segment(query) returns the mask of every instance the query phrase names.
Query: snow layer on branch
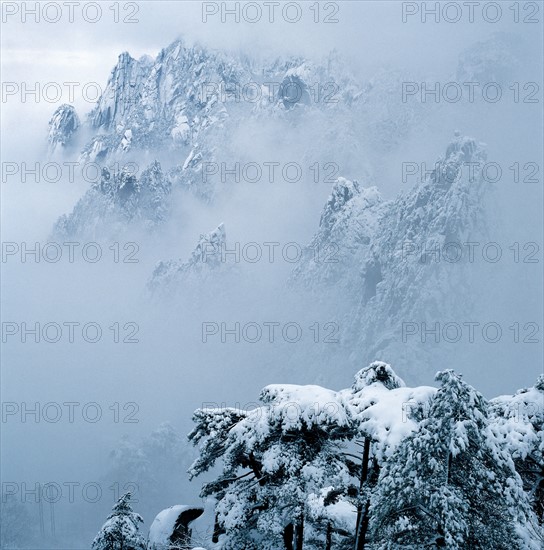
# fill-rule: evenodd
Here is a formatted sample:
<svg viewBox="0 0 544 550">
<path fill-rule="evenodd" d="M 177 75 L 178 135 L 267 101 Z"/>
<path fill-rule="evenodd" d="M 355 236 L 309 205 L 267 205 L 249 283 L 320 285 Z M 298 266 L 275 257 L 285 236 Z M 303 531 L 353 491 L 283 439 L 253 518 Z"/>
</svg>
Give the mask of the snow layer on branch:
<svg viewBox="0 0 544 550">
<path fill-rule="evenodd" d="M 428 410 L 430 400 L 436 391 L 436 387 L 422 386 L 414 388 L 401 387 L 389 390 L 379 382 L 375 382 L 353 393 L 349 390 L 345 390 L 345 398 L 361 434 L 372 439 L 373 443 L 373 452 L 380 463 L 390 457 L 404 438 L 405 438 L 418 428 L 418 423 Z"/>
<path fill-rule="evenodd" d="M 279 424 L 284 431 L 298 430 L 315 426 L 331 425 L 336 426 L 347 426 L 349 422 L 349 417 L 338 392 L 315 385 L 288 385 L 273 384 L 265 387 L 261 392 L 260 400 L 270 407 L 272 417 L 271 421 L 275 424 Z"/>
<path fill-rule="evenodd" d="M 231 436 L 236 438 L 244 448 L 249 449 L 257 443 L 265 440 L 273 429 L 279 429 L 285 433 L 316 428 L 328 432 L 340 434 L 356 425 L 361 435 L 372 439 L 374 453 L 380 462 L 390 456 L 402 440 L 416 429 L 419 421 L 426 415 L 431 398 L 436 393 L 436 388 L 424 386 L 414 388 L 400 387 L 389 389 L 380 381 L 375 381 L 363 387 L 336 391 L 313 385 L 302 386 L 277 384 L 268 386 L 262 390 L 260 398 L 264 406 L 248 412 L 247 417 L 232 429 Z"/>
<path fill-rule="evenodd" d="M 389 364 L 379 361 L 375 361 L 367 367 L 357 372 L 355 376 L 355 381 L 352 387 L 354 391 L 360 391 L 365 387 L 377 382 L 378 382 L 388 389 L 393 389 L 406 386 L 405 382 L 397 375 Z"/>
<path fill-rule="evenodd" d="M 325 505 L 325 500 L 329 492 L 335 488 L 332 487 L 325 487 L 317 494 L 313 494 L 309 496 L 307 505 L 309 514 L 312 519 L 317 520 L 325 519 L 332 522 L 335 528 L 344 530 L 348 532 L 355 532 L 356 525 L 357 511 L 356 506 L 352 503 L 342 499 L 330 504 Z"/>
<path fill-rule="evenodd" d="M 535 387 L 518 391 L 515 395 L 505 395 L 492 399 L 490 403 L 493 420 L 493 429 L 501 444 L 505 446 L 514 458 L 526 459 L 529 455 L 535 458 L 544 466 L 544 386 L 539 389 L 539 382 Z M 544 375 L 540 379 L 544 381 Z"/>
</svg>

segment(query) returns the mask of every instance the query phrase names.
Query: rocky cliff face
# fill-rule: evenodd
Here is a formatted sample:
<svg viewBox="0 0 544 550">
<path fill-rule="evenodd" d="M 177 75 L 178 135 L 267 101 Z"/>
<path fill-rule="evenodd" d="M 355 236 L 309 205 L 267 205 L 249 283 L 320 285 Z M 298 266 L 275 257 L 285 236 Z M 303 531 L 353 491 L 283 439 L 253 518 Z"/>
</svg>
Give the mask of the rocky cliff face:
<svg viewBox="0 0 544 550">
<path fill-rule="evenodd" d="M 123 166 L 129 162 L 139 164 L 160 158 L 167 187 L 187 189 L 206 202 L 212 200 L 217 182 L 203 176 L 204 163 L 232 162 L 233 158 L 242 161 L 240 151 L 234 149 L 232 137 L 236 132 L 243 134 L 239 126 L 264 121 L 279 120 L 284 124 L 302 129 L 311 112 L 331 112 L 330 118 L 335 120 L 343 111 L 345 119 L 338 118 L 336 127 L 315 138 L 322 148 L 330 151 L 332 138 L 340 150 L 345 147 L 337 132 L 341 130 L 346 134 L 344 120 L 349 120 L 350 108 L 362 100 L 360 87 L 344 68 L 338 67 L 336 73 L 328 67 L 311 64 L 302 59 L 295 58 L 259 65 L 249 59 L 211 51 L 197 46 L 188 47 L 180 40 L 163 49 L 156 58 L 144 57 L 137 60 L 126 53 L 120 55 L 102 95 L 84 123 L 85 133 L 92 136 L 83 148 L 79 157 L 80 163 L 96 162 L 106 170 L 102 178 L 107 180 L 112 165 Z M 74 109 L 66 106 L 56 112 L 51 125 L 50 142 L 65 143 L 70 137 L 70 121 L 77 121 Z M 119 218 L 126 217 L 121 201 L 112 200 L 106 205 L 112 194 L 91 192 L 85 200 L 93 213 L 116 210 Z M 84 220 L 84 212 L 74 212 L 69 223 L 74 233 L 92 223 Z M 95 207 L 91 205 L 91 196 L 97 199 Z M 313 155 L 308 165 L 318 160 Z"/>
<path fill-rule="evenodd" d="M 303 259 L 294 271 L 292 279 L 302 282 L 305 286 L 311 288 L 321 284 L 334 285 L 347 290 L 357 285 L 360 275 L 362 258 L 369 254 L 369 250 L 377 231 L 378 225 L 384 202 L 376 187 L 362 187 L 358 182 L 339 178 L 335 183 L 322 213 L 318 231 L 304 251 Z"/>
<path fill-rule="evenodd" d="M 393 200 L 384 201 L 374 184 L 380 185 L 380 168 L 392 160 L 391 152 L 407 141 L 413 128 L 425 136 L 427 118 L 448 106 L 420 102 L 417 94 L 405 103 L 401 97 L 402 83 L 408 80 L 424 82 L 425 78 L 382 68 L 365 82 L 358 82 L 334 55 L 326 62 L 318 65 L 297 57 L 259 64 L 247 57 L 215 52 L 176 41 L 154 58 L 133 59 L 127 52 L 121 55 L 96 106 L 81 126 L 72 107 L 63 106 L 52 116 L 49 138 L 52 149 L 65 150 L 80 126 L 91 136 L 80 154 L 80 160 L 97 162 L 103 167 L 100 181 L 94 184 L 71 212 L 56 223 L 55 234 L 72 238 L 106 236 L 133 229 L 158 230 L 170 217 L 174 195 L 183 200 L 188 190 L 206 203 L 215 200 L 222 177 L 204 178 L 205 163 L 255 162 L 254 154 L 274 161 L 278 150 L 307 167 L 333 160 L 339 176 L 323 209 L 319 226 L 290 280 L 293 286 L 307 289 L 320 300 L 332 303 L 344 339 L 342 347 L 360 363 L 380 359 L 401 364 L 422 364 L 421 353 L 402 340 L 402 323 L 455 316 L 455 312 L 470 311 L 471 296 L 459 291 L 469 283 L 466 242 L 485 236 L 487 184 L 478 169 L 486 157 L 484 146 L 471 138 L 456 135 L 426 179 Z M 183 288 L 187 281 L 220 279 L 230 267 L 208 253 L 203 261 L 202 250 L 226 242 L 223 225 L 203 237 L 189 260 L 166 260 L 157 265 L 148 286 L 155 293 Z M 516 60 L 515 49 L 499 36 L 468 48 L 459 58 L 457 80 L 508 80 Z M 144 171 L 119 168 L 128 162 L 147 167 Z M 444 257 L 460 253 L 459 262 Z"/>
<path fill-rule="evenodd" d="M 120 55 L 117 65 L 112 71 L 105 90 L 89 117 L 88 122 L 93 129 L 101 131 L 91 141 L 83 151 L 83 157 L 92 160 L 134 150 L 180 149 L 191 144 L 201 131 L 221 118 L 224 109 L 211 93 L 220 83 L 237 82 L 238 78 L 242 79 L 243 71 L 233 63 L 229 64 L 218 56 L 197 48 L 186 48 L 180 40 L 161 51 L 156 59 L 145 57 L 135 61 L 127 52 Z"/>
<path fill-rule="evenodd" d="M 246 117 L 256 110 L 281 108 L 288 111 L 300 105 L 308 106 L 326 103 L 321 96 L 329 93 L 331 105 L 348 100 L 353 101 L 357 93 L 354 89 L 354 82 L 341 81 L 343 87 L 322 67 L 316 67 L 299 58 L 260 67 L 248 60 L 210 51 L 196 46 L 188 47 L 179 39 L 160 52 L 156 59 L 146 57 L 136 60 L 126 52 L 120 55 L 117 65 L 113 69 L 103 94 L 89 116 L 88 124 L 96 131 L 100 131 L 83 150 L 83 158 L 90 160 L 108 157 L 114 154 L 142 149 L 191 150 L 194 145 L 205 140 L 207 132 L 211 127 L 224 123 L 227 118 L 242 111 Z M 317 85 L 322 82 L 330 83 L 330 89 L 324 90 Z"/>
<path fill-rule="evenodd" d="M 378 156 L 377 164 L 386 161 L 386 155 L 406 141 L 414 128 L 425 129 L 425 119 L 443 107 L 421 102 L 418 94 L 405 101 L 401 100 L 402 83 L 408 81 L 425 82 L 425 75 L 408 75 L 395 70 L 381 69 L 364 81 L 356 80 L 334 51 L 321 65 L 296 57 L 259 63 L 247 56 L 212 51 L 199 46 L 188 46 L 179 39 L 161 51 L 155 59 L 147 56 L 135 60 L 126 52 L 121 54 L 95 107 L 81 125 L 72 106 L 62 105 L 52 116 L 49 132 L 50 151 L 64 150 L 81 126 L 81 134 L 91 136 L 81 151 L 79 162 L 97 162 L 104 167 L 132 161 L 146 165 L 155 159 L 160 160 L 167 184 L 173 188 L 187 189 L 205 201 L 212 201 L 218 188 L 217 179 L 203 177 L 205 164 L 244 160 L 244 139 L 251 141 L 249 126 L 256 128 L 278 120 L 286 137 L 296 142 L 298 134 L 310 133 L 313 141 L 296 157 L 309 166 L 323 159 L 334 160 L 339 169 L 338 174 L 358 174 L 368 187 L 370 182 L 365 173 L 369 157 Z M 460 81 L 504 81 L 512 77 L 519 57 L 519 47 L 508 35 L 496 34 L 491 39 L 469 46 L 459 57 L 456 79 Z M 72 230 L 77 231 L 75 218 Z"/>
<path fill-rule="evenodd" d="M 69 144 L 80 126 L 80 121 L 73 106 L 67 104 L 63 104 L 55 111 L 50 120 L 47 140 L 50 154 L 53 154 L 58 152 L 62 152 L 65 147 Z"/>
<path fill-rule="evenodd" d="M 382 201 L 375 188 L 362 188 L 357 184 L 340 179 L 334 186 L 322 216 L 319 229 L 306 251 L 305 260 L 293 273 L 290 283 L 311 288 L 316 295 L 336 302 L 342 326 L 348 327 L 345 345 L 366 357 L 378 358 L 393 357 L 405 360 L 411 344 L 402 341 L 402 325 L 406 322 L 453 318 L 460 313 L 470 311 L 470 298 L 459 291 L 470 280 L 465 269 L 470 261 L 466 242 L 481 241 L 486 231 L 484 200 L 489 184 L 483 178 L 480 170 L 486 159 L 485 147 L 471 138 L 456 135 L 428 177 L 409 191 L 388 202 Z M 336 262 L 316 262 L 314 250 L 317 245 L 326 250 L 334 250 Z"/>
<path fill-rule="evenodd" d="M 480 170 L 486 158 L 485 147 L 471 138 L 458 136 L 448 145 L 444 156 L 439 159 L 434 170 L 426 180 L 392 202 L 380 220 L 378 230 L 362 269 L 362 292 L 356 311 L 355 331 L 363 336 L 358 339 L 372 355 L 383 356 L 392 345 L 404 350 L 406 346 L 402 339 L 402 324 L 408 322 L 421 322 L 463 317 L 470 311 L 470 305 L 459 290 L 471 280 L 467 269 L 470 260 L 465 243 L 482 240 L 486 233 L 484 199 L 490 184 L 484 180 Z"/>
<path fill-rule="evenodd" d="M 168 260 L 159 262 L 156 266 L 148 283 L 148 290 L 159 295 L 174 295 L 188 283 L 192 281 L 204 282 L 211 277 L 215 277 L 229 268 L 224 253 L 226 246 L 226 234 L 224 224 L 220 224 L 217 228 L 208 233 L 201 236 L 189 259 L 185 261 L 181 260 Z"/>
<path fill-rule="evenodd" d="M 113 68 L 104 92 L 98 101 L 96 106 L 89 115 L 89 121 L 92 127 L 108 131 L 112 130 L 116 131 L 119 125 L 123 125 L 126 120 L 142 100 L 142 88 L 150 73 L 152 66 L 152 59 L 145 57 L 138 60 L 131 57 L 127 51 L 119 55 L 117 66 Z"/>
<path fill-rule="evenodd" d="M 116 172 L 103 167 L 100 180 L 91 187 L 75 206 L 73 212 L 60 218 L 55 225 L 54 234 L 59 238 L 71 237 L 102 238 L 114 234 L 122 233 L 136 224 L 141 228 L 152 230 L 161 225 L 166 219 L 169 211 L 171 187 L 158 162 L 154 161 L 139 177 L 126 169 Z"/>
</svg>

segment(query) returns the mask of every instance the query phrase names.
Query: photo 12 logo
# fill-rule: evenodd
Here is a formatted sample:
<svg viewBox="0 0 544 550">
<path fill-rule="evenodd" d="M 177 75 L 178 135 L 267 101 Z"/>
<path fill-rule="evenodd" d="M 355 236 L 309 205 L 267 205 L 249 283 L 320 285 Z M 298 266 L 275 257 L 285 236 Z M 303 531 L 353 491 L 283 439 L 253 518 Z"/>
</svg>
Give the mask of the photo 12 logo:
<svg viewBox="0 0 544 550">
<path fill-rule="evenodd" d="M 106 172 L 136 177 L 139 173 L 139 165 L 134 162 L 127 162 L 122 165 L 116 162 L 107 165 L 103 165 L 93 162 L 64 161 L 60 162 L 53 161 L 41 162 L 26 162 L 2 161 L 1 166 L 2 183 L 16 184 L 37 183 L 55 184 L 59 182 L 89 184 L 96 184 L 100 183 Z"/>
<path fill-rule="evenodd" d="M 87 242 L 67 241 L 63 242 L 49 241 L 45 243 L 35 242 L 33 243 L 6 241 L 2 243 L 2 263 L 39 263 L 43 262 L 53 264 L 64 262 L 72 264 L 81 261 L 88 263 L 95 264 L 101 261 L 130 264 L 140 262 L 137 256 L 140 246 L 135 242 L 120 243 L 116 241 L 107 247 L 110 252 L 105 252 L 101 244 L 93 241 Z"/>
<path fill-rule="evenodd" d="M 340 8 L 338 2 L 324 2 L 320 1 L 308 2 L 297 2 L 291 1 L 287 2 L 271 1 L 258 2 L 254 1 L 244 2 L 212 2 L 204 1 L 202 5 L 202 22 L 217 21 L 224 23 L 247 23 L 251 24 L 283 22 L 293 24 L 303 21 L 317 23 L 331 24 L 340 22 L 339 16 Z"/>
<path fill-rule="evenodd" d="M 494 161 L 485 162 L 469 161 L 462 161 L 459 170 L 439 172 L 441 180 L 448 183 L 453 183 L 462 175 L 467 176 L 469 183 L 485 183 L 494 184 L 498 182 L 536 184 L 540 183 L 540 177 L 541 171 L 539 163 L 533 161 L 525 162 L 516 161 L 504 164 Z M 425 162 L 405 161 L 402 165 L 402 183 L 415 182 L 423 183 L 441 168 L 440 162 L 429 165 Z"/>
<path fill-rule="evenodd" d="M 405 240 L 402 244 L 401 261 L 415 260 L 421 264 L 446 263 L 452 264 L 459 263 L 473 264 L 478 262 L 482 263 L 495 264 L 507 262 L 529 264 L 540 264 L 540 254 L 541 246 L 535 242 L 521 243 L 517 242 L 511 243 L 485 242 L 453 241 L 441 242 L 431 241 L 420 244 Z"/>
<path fill-rule="evenodd" d="M 541 13 L 542 3 L 534 1 L 494 2 L 464 1 L 460 2 L 452 1 L 410 1 L 401 3 L 402 17 L 402 23 L 416 22 L 421 23 L 449 24 L 462 23 L 482 23 L 494 24 L 504 21 L 534 25 L 541 22 Z"/>
<path fill-rule="evenodd" d="M 279 342 L 285 342 L 290 344 L 297 343 L 305 338 L 311 338 L 314 343 L 340 343 L 338 336 L 339 326 L 334 322 L 327 322 L 323 323 L 315 322 L 305 329 L 297 322 L 291 321 L 282 323 L 275 321 L 254 322 L 254 321 L 243 323 L 237 321 L 232 323 L 209 321 L 202 323 L 201 329 L 202 337 L 202 343 L 208 343 L 214 336 L 213 341 L 223 343 L 238 343 L 243 342 L 251 344 L 262 342 L 272 343 Z"/>
<path fill-rule="evenodd" d="M 1 325 L 2 343 L 19 343 L 24 344 L 32 342 L 36 344 L 44 343 L 48 344 L 84 342 L 89 344 L 93 344 L 103 341 L 109 341 L 114 343 L 131 344 L 139 343 L 139 325 L 134 322 L 120 323 L 116 321 L 106 328 L 99 323 L 92 321 L 88 322 L 68 321 L 59 322 L 55 321 L 41 322 L 23 322 L 3 321 Z M 107 339 L 104 334 L 108 335 Z"/>
<path fill-rule="evenodd" d="M 540 335 L 540 325 L 535 322 L 516 322 L 506 327 L 495 321 L 482 322 L 472 321 L 466 321 L 458 322 L 454 321 L 429 323 L 409 321 L 402 323 L 402 342 L 407 343 L 409 339 L 415 338 L 423 344 L 430 343 L 438 344 L 442 342 L 449 344 L 455 344 L 460 342 L 469 343 L 483 343 L 494 344 L 504 339 L 512 343 L 537 344 L 541 342 Z"/>
<path fill-rule="evenodd" d="M 201 84 L 201 100 L 207 102 L 213 100 L 224 104 L 228 102 L 258 104 L 271 104 L 281 99 L 285 106 L 289 108 L 301 103 L 308 105 L 314 104 L 333 105 L 338 104 L 340 87 L 335 81 L 308 83 L 304 83 L 296 77 L 292 77 L 279 81 L 268 80 L 262 83 L 254 81 L 242 82 L 226 82 L 222 80 L 217 82 L 207 81 Z"/>
<path fill-rule="evenodd" d="M 460 102 L 474 103 L 481 102 L 492 104 L 503 102 L 518 104 L 541 104 L 541 89 L 539 83 L 534 81 L 522 82 L 513 82 L 506 84 L 492 81 L 486 82 L 471 81 L 425 82 L 406 81 L 402 83 L 402 102 L 406 103 L 412 100 L 416 100 L 423 104 L 428 103 L 445 103 L 456 104 Z"/>
<path fill-rule="evenodd" d="M 282 162 L 276 161 L 254 162 L 237 162 L 229 163 L 223 162 L 219 163 L 205 161 L 202 168 L 202 183 L 219 180 L 223 183 L 246 183 L 250 184 L 269 183 L 283 183 L 292 184 L 307 180 L 316 184 L 321 183 L 333 184 L 337 179 L 340 169 L 339 164 L 332 162 L 321 163 L 317 162 L 307 165 L 302 165 L 297 161 Z"/>
<path fill-rule="evenodd" d="M 2 23 L 7 25 L 11 22 L 43 24 L 69 24 L 81 22 L 95 24 L 102 21 L 126 24 L 132 24 L 139 23 L 138 14 L 141 6 L 136 2 L 78 2 L 72 1 L 60 2 L 48 1 L 23 2 L 3 1 L 1 5 Z"/>
<path fill-rule="evenodd" d="M 82 403 L 78 401 L 67 401 L 59 402 L 55 401 L 30 403 L 24 402 L 2 401 L 2 423 L 20 423 L 24 424 L 28 422 L 54 424 L 66 423 L 71 424 L 86 423 L 95 424 L 99 422 L 107 422 L 127 424 L 136 424 L 140 422 L 138 415 L 140 408 L 139 404 L 132 401 L 123 403 L 117 402 L 110 404 L 101 404 L 95 401 Z"/>
<path fill-rule="evenodd" d="M 246 263 L 253 264 L 261 262 L 272 264 L 278 262 L 284 262 L 290 264 L 299 263 L 303 258 L 312 260 L 317 264 L 335 264 L 341 261 L 339 254 L 340 248 L 337 243 L 316 243 L 312 246 L 305 247 L 296 242 L 289 242 L 284 244 L 279 242 L 258 242 L 252 241 L 243 243 L 237 242 L 228 245 L 224 242 L 218 243 L 207 242 L 202 245 L 200 258 L 203 263 Z"/>
<path fill-rule="evenodd" d="M 44 503 L 53 504 L 63 502 L 71 504 L 82 502 L 94 504 L 99 502 L 107 495 L 108 500 L 115 503 L 123 493 L 130 491 L 132 496 L 131 500 L 134 504 L 138 502 L 137 496 L 139 492 L 139 487 L 137 483 L 131 482 L 121 483 L 115 482 L 107 486 L 97 481 L 56 481 L 38 482 L 16 481 L 4 481 L 2 485 L 2 504 L 11 500 L 16 499 L 23 503 Z M 113 494 L 109 496 L 110 490 Z"/>
<path fill-rule="evenodd" d="M 69 104 L 79 100 L 93 105 L 99 100 L 115 100 L 115 87 L 103 88 L 100 83 L 93 81 L 64 81 L 60 82 L 54 81 L 41 82 L 35 81 L 2 81 L 1 88 L 1 103 L 8 103 L 18 102 L 23 104 L 28 103 Z M 141 99 L 141 85 L 131 87 L 123 98 L 124 105 L 137 104 Z"/>
</svg>

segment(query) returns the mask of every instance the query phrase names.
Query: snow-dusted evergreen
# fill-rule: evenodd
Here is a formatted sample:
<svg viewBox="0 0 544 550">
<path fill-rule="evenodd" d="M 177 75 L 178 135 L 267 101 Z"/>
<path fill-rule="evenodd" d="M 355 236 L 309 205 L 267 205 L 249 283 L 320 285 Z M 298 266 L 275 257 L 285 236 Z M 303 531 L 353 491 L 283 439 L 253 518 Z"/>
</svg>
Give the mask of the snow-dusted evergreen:
<svg viewBox="0 0 544 550">
<path fill-rule="evenodd" d="M 382 470 L 371 506 L 373 542 L 380 548 L 424 547 L 518 549 L 538 548 L 536 520 L 511 457 L 501 448 L 490 427 L 488 405 L 483 397 L 452 371 L 443 371 L 436 376 L 442 384 L 433 399 L 429 413 L 414 433 L 404 440 Z"/>
<path fill-rule="evenodd" d="M 232 549 L 245 548 L 254 549 L 301 548 L 306 532 L 318 536 L 328 512 L 318 502 L 320 496 L 349 485 L 350 472 L 343 459 L 341 443 L 350 433 L 350 421 L 337 393 L 317 386 L 267 386 L 261 393 L 260 399 L 263 405 L 251 411 L 219 410 L 197 410 L 194 419 L 197 425 L 188 438 L 201 446 L 202 452 L 189 472 L 194 476 L 208 471 L 220 458 L 224 466 L 217 480 L 203 485 L 202 496 L 213 496 L 218 499 L 217 509 L 218 522 L 226 533 L 221 547 Z M 328 517 L 327 526 L 333 519 Z"/>
<path fill-rule="evenodd" d="M 140 523 L 144 522 L 140 515 L 132 511 L 130 504 L 131 494 L 128 492 L 121 497 L 113 508 L 112 512 L 92 543 L 92 550 L 146 550 L 145 538 L 139 532 Z"/>
<path fill-rule="evenodd" d="M 251 411 L 231 408 L 197 410 L 194 415 L 195 427 L 188 438 L 199 447 L 199 456 L 189 471 L 192 478 L 216 470 L 219 461 L 222 465 L 215 479 L 203 485 L 202 495 L 216 499 L 216 522 L 212 545 L 217 548 L 278 549 L 350 548 L 356 549 L 444 547 L 457 548 L 538 549 L 542 543 L 544 534 L 531 504 L 535 505 L 535 485 L 521 481 L 525 466 L 510 455 L 500 433 L 515 433 L 504 426 L 505 416 L 490 414 L 506 398 L 495 399 L 493 407 L 458 375 L 448 369 L 436 375 L 441 388 L 424 387 L 408 388 L 387 363 L 375 362 L 358 372 L 352 387 L 338 392 L 317 386 L 269 385 L 260 394 L 261 405 Z M 526 456 L 536 451 L 533 434 Z M 538 431 L 538 422 L 533 414 L 529 423 Z M 525 425 L 524 433 L 532 433 Z"/>
<path fill-rule="evenodd" d="M 544 525 L 544 375 L 540 375 L 534 387 L 522 389 L 512 396 L 504 395 L 491 400 L 491 416 L 493 420 L 492 428 L 500 444 L 510 454 L 523 481 L 524 487 L 529 496 L 531 503 L 541 525 Z"/>
<path fill-rule="evenodd" d="M 357 514 L 354 546 L 355 550 L 363 549 L 368 536 L 370 520 L 370 499 L 375 490 L 381 468 L 403 440 L 417 428 L 419 422 L 424 416 L 425 411 L 434 392 L 434 388 L 425 387 L 408 388 L 402 379 L 396 375 L 390 365 L 378 360 L 356 374 L 353 386 L 342 392 L 346 403 L 350 410 L 354 425 L 353 432 L 354 441 L 359 449 L 361 462 L 357 498 Z"/>
</svg>

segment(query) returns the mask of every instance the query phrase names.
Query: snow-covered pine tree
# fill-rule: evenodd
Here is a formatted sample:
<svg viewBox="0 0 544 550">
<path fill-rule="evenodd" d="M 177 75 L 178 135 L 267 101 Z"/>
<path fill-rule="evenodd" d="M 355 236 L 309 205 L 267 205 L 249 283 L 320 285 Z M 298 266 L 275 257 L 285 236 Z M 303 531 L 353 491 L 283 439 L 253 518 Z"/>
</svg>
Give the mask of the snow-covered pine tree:
<svg viewBox="0 0 544 550">
<path fill-rule="evenodd" d="M 359 460 L 356 468 L 358 480 L 356 493 L 357 517 L 354 540 L 352 549 L 363 550 L 368 538 L 368 531 L 371 520 L 369 511 L 371 494 L 375 491 L 380 470 L 383 465 L 394 452 L 399 443 L 416 429 L 423 416 L 429 400 L 436 390 L 430 387 L 423 386 L 414 388 L 407 387 L 402 379 L 397 376 L 389 364 L 380 361 L 376 361 L 357 373 L 352 387 L 341 392 L 353 422 L 353 442 L 358 448 Z"/>
<path fill-rule="evenodd" d="M 512 457 L 517 470 L 523 481 L 524 488 L 528 495 L 541 526 L 544 526 L 544 375 L 540 375 L 534 387 L 527 389 L 521 389 L 512 396 L 506 395 L 490 400 L 492 428 L 499 441 Z"/>
<path fill-rule="evenodd" d="M 377 489 L 371 504 L 373 542 L 377 548 L 399 548 L 446 547 L 450 549 L 541 549 L 535 518 L 511 458 L 499 445 L 490 427 L 487 401 L 450 369 L 437 374 L 441 386 L 432 401 L 428 417 L 421 422 L 417 430 L 403 441 L 381 471 Z"/>
<path fill-rule="evenodd" d="M 200 455 L 190 471 L 192 477 L 211 468 L 218 459 L 222 459 L 223 469 L 217 480 L 204 484 L 201 496 L 213 496 L 218 500 L 216 508 L 220 525 L 225 532 L 222 548 L 230 550 L 275 550 L 279 548 L 302 550 L 304 542 L 310 534 L 325 539 L 326 533 L 314 533 L 319 525 L 308 521 L 307 506 L 325 487 L 330 492 L 344 487 L 352 482 L 352 476 L 344 461 L 341 444 L 353 431 L 351 420 L 338 393 L 318 386 L 271 385 L 265 388 L 259 397 L 264 406 L 248 411 L 235 411 L 231 409 L 198 410 L 195 415 L 196 426 L 188 438 L 201 447 Z"/>
<path fill-rule="evenodd" d="M 245 453 L 242 448 L 237 449 L 232 443 L 231 430 L 250 415 L 248 411 L 232 408 L 208 408 L 196 410 L 193 416 L 195 426 L 187 437 L 195 446 L 199 445 L 199 454 L 189 470 L 190 480 L 212 469 L 218 460 L 223 460 L 223 473 L 214 481 L 204 484 L 201 493 L 202 497 L 214 496 L 218 503 L 228 498 L 229 491 L 239 489 L 241 493 L 249 493 L 254 483 L 262 484 L 261 475 L 261 464 L 254 455 Z M 212 541 L 217 544 L 220 535 L 227 534 L 227 544 L 235 545 L 238 539 L 242 547 L 250 549 L 258 547 L 252 545 L 251 537 L 245 535 L 252 530 L 249 524 L 245 530 L 239 525 L 237 529 L 233 523 L 226 525 L 216 509 L 215 522 Z M 241 503 L 237 510 L 240 515 L 244 515 L 243 505 Z M 238 474 L 239 469 L 248 469 L 246 473 Z"/>
<path fill-rule="evenodd" d="M 371 446 L 372 438 L 370 434 L 360 433 L 361 439 L 355 442 L 362 448 L 362 453 L 360 469 L 360 480 L 358 494 L 356 528 L 354 546 L 354 550 L 363 550 L 365 545 L 369 523 L 370 495 L 376 484 L 378 477 L 379 469 L 377 459 L 371 456 Z M 352 387 L 354 394 L 376 383 L 389 390 L 405 386 L 404 381 L 397 376 L 388 364 L 377 361 L 357 373 Z"/>
<path fill-rule="evenodd" d="M 138 514 L 133 512 L 130 504 L 131 492 L 126 492 L 116 503 L 106 521 L 92 543 L 92 550 L 145 550 L 146 546 L 145 540 L 139 532 L 139 523 L 143 522 L 142 517 Z"/>
</svg>

